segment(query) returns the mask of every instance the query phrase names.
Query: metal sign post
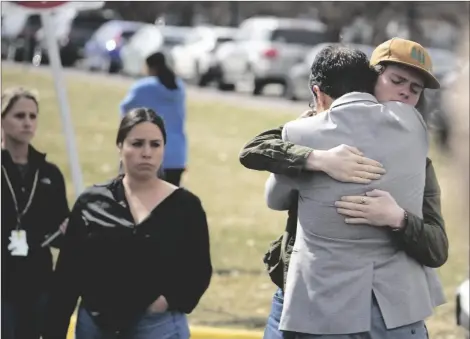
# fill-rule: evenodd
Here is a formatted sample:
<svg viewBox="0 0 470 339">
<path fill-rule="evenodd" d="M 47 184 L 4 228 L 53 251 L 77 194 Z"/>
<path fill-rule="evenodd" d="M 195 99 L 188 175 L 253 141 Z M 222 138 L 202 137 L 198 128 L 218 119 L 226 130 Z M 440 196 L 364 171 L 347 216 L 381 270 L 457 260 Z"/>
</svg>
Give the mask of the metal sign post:
<svg viewBox="0 0 470 339">
<path fill-rule="evenodd" d="M 54 81 L 55 88 L 57 95 L 64 134 L 66 139 L 66 147 L 72 175 L 75 196 L 78 198 L 79 194 L 84 190 L 83 181 L 74 132 L 65 84 L 63 75 L 59 49 L 53 25 L 52 11 L 40 11 L 41 19 L 44 30 L 48 51 L 50 65 Z"/>
</svg>

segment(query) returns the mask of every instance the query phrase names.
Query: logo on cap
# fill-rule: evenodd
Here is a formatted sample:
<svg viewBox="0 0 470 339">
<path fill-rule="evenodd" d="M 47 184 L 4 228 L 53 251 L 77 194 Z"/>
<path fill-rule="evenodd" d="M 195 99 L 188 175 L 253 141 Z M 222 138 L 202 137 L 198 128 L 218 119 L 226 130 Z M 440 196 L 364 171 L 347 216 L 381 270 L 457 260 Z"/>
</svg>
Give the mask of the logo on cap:
<svg viewBox="0 0 470 339">
<path fill-rule="evenodd" d="M 425 55 L 423 50 L 419 49 L 415 48 L 417 47 L 413 47 L 411 53 L 411 58 L 412 58 L 417 61 L 423 65 L 425 65 L 426 61 Z"/>
</svg>

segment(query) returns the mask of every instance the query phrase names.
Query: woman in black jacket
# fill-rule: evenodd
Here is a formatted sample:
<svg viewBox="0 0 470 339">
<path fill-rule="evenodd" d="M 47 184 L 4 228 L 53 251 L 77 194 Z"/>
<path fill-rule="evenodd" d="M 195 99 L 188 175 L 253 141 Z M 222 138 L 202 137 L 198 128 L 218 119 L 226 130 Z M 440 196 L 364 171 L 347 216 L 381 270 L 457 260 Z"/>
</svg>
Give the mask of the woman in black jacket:
<svg viewBox="0 0 470 339">
<path fill-rule="evenodd" d="M 53 267 L 51 251 L 47 239 L 58 230 L 60 226 L 68 216 L 69 212 L 63 175 L 57 166 L 45 160 L 45 154 L 39 153 L 30 143 L 36 132 L 38 113 L 38 102 L 34 93 L 22 88 L 11 88 L 2 93 L 2 109 L 1 113 L 2 125 L 2 202 L 1 206 L 2 216 L 2 294 L 1 300 L 2 310 L 2 338 L 13 339 L 39 339 Z M 57 247 L 56 241 L 50 244 Z"/>
<path fill-rule="evenodd" d="M 121 122 L 116 141 L 123 167 L 123 174 L 108 182 L 90 187 L 79 197 L 73 209 L 56 268 L 54 288 L 47 319 L 46 339 L 65 339 L 71 316 L 80 296 L 81 300 L 75 332 L 75 339 L 114 338 L 139 339 L 161 338 L 189 339 L 189 329 L 186 314 L 193 310 L 208 287 L 212 273 L 206 215 L 198 197 L 184 188 L 179 188 L 155 176 L 162 162 L 165 147 L 166 135 L 163 121 L 153 110 L 139 107 L 127 113 Z"/>
</svg>

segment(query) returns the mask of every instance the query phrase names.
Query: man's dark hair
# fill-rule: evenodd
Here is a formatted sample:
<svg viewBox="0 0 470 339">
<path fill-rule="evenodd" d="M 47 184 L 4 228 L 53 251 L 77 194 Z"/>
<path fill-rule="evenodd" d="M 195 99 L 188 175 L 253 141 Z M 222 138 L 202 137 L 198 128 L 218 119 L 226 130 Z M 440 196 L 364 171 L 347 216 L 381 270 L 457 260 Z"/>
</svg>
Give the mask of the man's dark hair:
<svg viewBox="0 0 470 339">
<path fill-rule="evenodd" d="M 377 73 L 370 67 L 368 57 L 362 51 L 342 46 L 328 46 L 321 50 L 316 56 L 312 64 L 309 85 L 311 91 L 314 85 L 318 86 L 322 92 L 335 99 L 351 92 L 364 92 L 374 94 L 374 87 L 377 80 Z"/>
</svg>

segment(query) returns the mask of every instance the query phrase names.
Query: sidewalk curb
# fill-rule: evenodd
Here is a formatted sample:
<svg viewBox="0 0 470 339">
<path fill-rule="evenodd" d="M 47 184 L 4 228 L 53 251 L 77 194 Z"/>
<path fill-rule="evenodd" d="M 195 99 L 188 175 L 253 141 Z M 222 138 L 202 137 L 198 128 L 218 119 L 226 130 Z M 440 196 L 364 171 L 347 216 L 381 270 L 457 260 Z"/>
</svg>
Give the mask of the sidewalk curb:
<svg viewBox="0 0 470 339">
<path fill-rule="evenodd" d="M 191 339 L 263 339 L 263 331 L 256 331 L 236 329 L 220 328 L 200 326 L 190 326 Z M 67 336 L 67 339 L 74 339 L 74 331 L 76 323 L 76 317 L 74 314 L 71 318 L 70 324 Z"/>
</svg>

